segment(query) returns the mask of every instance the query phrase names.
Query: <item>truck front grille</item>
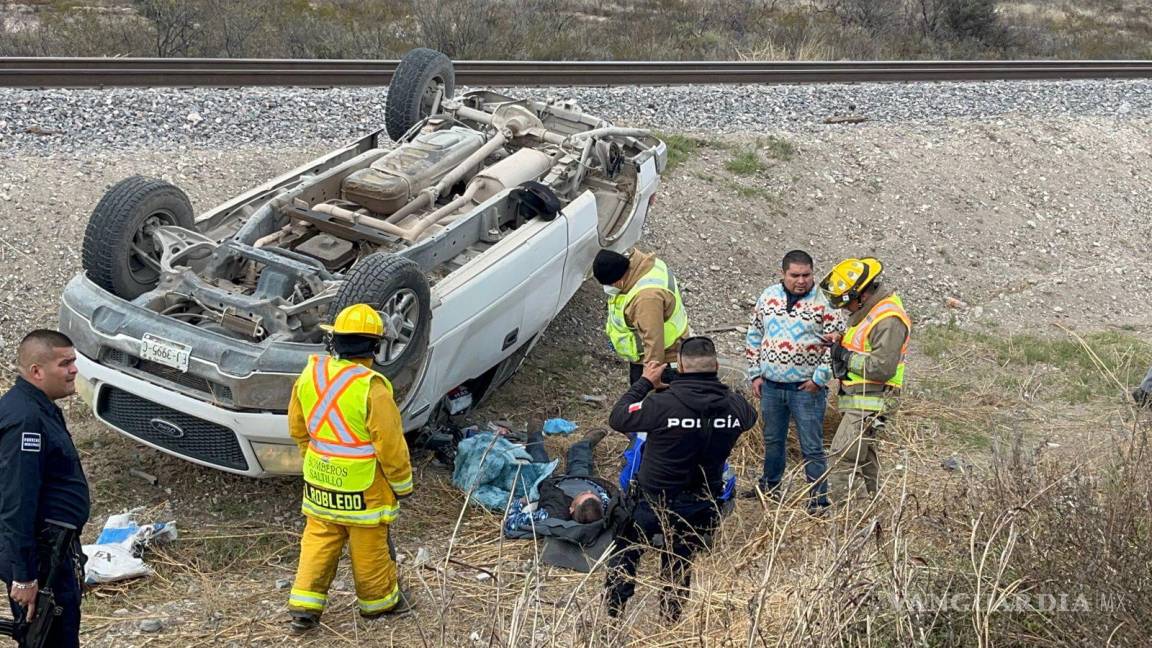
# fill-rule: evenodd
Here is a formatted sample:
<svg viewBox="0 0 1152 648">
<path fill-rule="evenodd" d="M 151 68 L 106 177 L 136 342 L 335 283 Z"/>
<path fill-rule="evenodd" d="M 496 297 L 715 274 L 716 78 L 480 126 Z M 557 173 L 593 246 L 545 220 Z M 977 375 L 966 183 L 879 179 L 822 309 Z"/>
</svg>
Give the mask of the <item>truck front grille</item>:
<svg viewBox="0 0 1152 648">
<path fill-rule="evenodd" d="M 133 436 L 181 455 L 230 469 L 247 470 L 248 464 L 234 432 L 226 427 L 175 410 L 106 384 L 100 391 L 97 406 L 98 416 L 117 428 Z"/>
</svg>

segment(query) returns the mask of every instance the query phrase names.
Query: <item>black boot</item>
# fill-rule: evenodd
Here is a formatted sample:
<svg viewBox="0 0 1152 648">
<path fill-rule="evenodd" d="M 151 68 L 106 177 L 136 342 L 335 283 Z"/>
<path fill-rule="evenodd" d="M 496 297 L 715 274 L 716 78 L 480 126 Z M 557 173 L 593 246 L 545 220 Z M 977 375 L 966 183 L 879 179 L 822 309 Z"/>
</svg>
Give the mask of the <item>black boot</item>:
<svg viewBox="0 0 1152 648">
<path fill-rule="evenodd" d="M 303 633 L 315 629 L 319 624 L 320 614 L 313 612 L 293 610 L 289 612 L 291 619 L 291 628 L 294 633 Z"/>
<path fill-rule="evenodd" d="M 660 615 L 663 620 L 670 623 L 676 623 L 680 618 L 684 601 L 680 595 L 667 591 L 661 593 L 659 601 Z"/>
<path fill-rule="evenodd" d="M 598 428 L 586 432 L 581 441 L 587 441 L 591 447 L 594 447 L 608 435 L 609 430 L 605 428 Z"/>
</svg>

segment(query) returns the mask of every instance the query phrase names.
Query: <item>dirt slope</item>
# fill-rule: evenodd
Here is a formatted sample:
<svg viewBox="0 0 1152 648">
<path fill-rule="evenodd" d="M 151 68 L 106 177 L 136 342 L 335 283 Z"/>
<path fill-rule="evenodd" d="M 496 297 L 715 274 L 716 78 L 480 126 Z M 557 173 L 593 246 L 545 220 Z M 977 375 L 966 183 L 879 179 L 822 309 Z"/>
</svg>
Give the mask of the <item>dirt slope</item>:
<svg viewBox="0 0 1152 648">
<path fill-rule="evenodd" d="M 779 257 L 794 246 L 808 249 L 824 269 L 838 256 L 872 254 L 883 260 L 917 321 L 998 323 L 1005 330 L 1060 334 L 1057 324 L 1081 331 L 1125 329 L 1148 334 L 1147 242 L 1151 234 L 1148 121 L 1071 119 L 1040 123 L 1021 118 L 994 122 L 957 121 L 940 128 L 860 125 L 804 134 L 776 133 L 789 147 L 758 133 L 720 138 L 704 135 L 695 153 L 668 174 L 641 246 L 666 258 L 682 282 L 696 330 L 744 324 L 752 301 L 773 277 Z M 283 644 L 282 607 L 286 594 L 275 581 L 292 576 L 298 487 L 290 480 L 255 482 L 208 471 L 134 445 L 102 428 L 74 402 L 69 413 L 95 489 L 94 523 L 129 505 L 165 507 L 189 532 L 158 565 L 160 578 L 103 591 L 88 603 L 86 633 L 93 645 L 146 645 L 136 621 L 160 617 L 175 644 Z M 324 150 L 272 149 L 9 158 L 0 170 L 0 354 L 8 359 L 19 336 L 33 326 L 52 326 L 60 289 L 79 268 L 79 248 L 88 212 L 108 186 L 132 172 L 166 177 L 184 187 L 200 210 Z M 529 414 L 563 415 L 589 426 L 603 420 L 603 410 L 579 403 L 580 393 L 614 395 L 625 383 L 600 334 L 602 298 L 595 286 L 586 286 L 550 329 L 550 337 L 486 413 L 522 420 Z M 441 555 L 461 503 L 441 470 L 423 463 L 418 472 L 419 489 L 397 531 L 403 552 L 411 556 L 422 545 Z M 443 626 L 444 637 L 462 641 L 491 624 L 491 585 L 475 579 L 475 570 L 457 565 L 450 576 L 464 583 L 452 596 L 453 621 Z M 351 583 L 342 570 L 336 588 L 341 609 L 330 616 L 337 635 L 324 635 L 334 645 L 370 645 L 419 636 L 415 619 L 359 627 L 347 608 Z M 472 512 L 464 516 L 458 540 L 470 564 L 509 569 L 524 558 L 524 547 L 508 549 L 496 542 L 495 518 Z M 726 168 L 748 143 L 759 139 L 758 164 L 736 165 L 745 175 Z M 127 472 L 135 466 L 161 478 L 159 486 L 149 486 Z M 730 352 L 739 351 L 739 333 L 717 333 Z M 549 581 L 561 592 L 574 581 L 559 573 Z M 742 469 L 755 470 L 755 452 L 742 455 Z M 947 297 L 960 298 L 968 307 L 946 309 Z M 614 438 L 606 444 L 605 456 L 623 445 Z M 429 575 L 426 570 L 408 570 L 413 578 Z"/>
</svg>

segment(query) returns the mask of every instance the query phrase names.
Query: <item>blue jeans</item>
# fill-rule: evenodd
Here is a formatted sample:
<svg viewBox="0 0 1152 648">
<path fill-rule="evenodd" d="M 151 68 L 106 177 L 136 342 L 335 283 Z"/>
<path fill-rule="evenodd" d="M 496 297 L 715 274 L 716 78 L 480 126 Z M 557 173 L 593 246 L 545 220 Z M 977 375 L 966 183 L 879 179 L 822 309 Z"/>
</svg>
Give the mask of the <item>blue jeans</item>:
<svg viewBox="0 0 1152 648">
<path fill-rule="evenodd" d="M 811 485 L 810 493 L 816 500 L 814 504 L 827 505 L 827 485 L 824 478 L 826 463 L 823 439 L 823 423 L 826 405 L 827 389 L 822 387 L 818 393 L 810 393 L 799 389 L 800 383 L 777 383 L 765 380 L 761 390 L 761 405 L 765 446 L 764 470 L 759 483 L 762 490 L 769 492 L 778 488 L 784 474 L 786 462 L 786 443 L 789 419 L 795 420 L 798 435 L 804 461 L 806 478 Z"/>
<path fill-rule="evenodd" d="M 567 451 L 565 475 L 570 476 L 591 476 L 595 475 L 595 469 L 592 445 L 586 438 L 571 445 Z M 551 460 L 544 446 L 542 431 L 532 429 L 528 434 L 526 449 L 534 463 L 547 463 Z"/>
</svg>

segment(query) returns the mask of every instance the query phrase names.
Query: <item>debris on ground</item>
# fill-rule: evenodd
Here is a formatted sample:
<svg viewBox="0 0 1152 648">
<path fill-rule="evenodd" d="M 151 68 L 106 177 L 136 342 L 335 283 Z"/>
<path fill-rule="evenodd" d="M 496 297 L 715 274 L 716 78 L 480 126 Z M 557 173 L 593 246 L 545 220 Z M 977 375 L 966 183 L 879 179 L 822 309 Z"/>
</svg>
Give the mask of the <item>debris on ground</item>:
<svg viewBox="0 0 1152 648">
<path fill-rule="evenodd" d="M 543 427 L 543 433 L 546 435 L 568 435 L 575 431 L 578 427 L 576 423 L 562 418 L 552 418 L 545 421 Z"/>
<path fill-rule="evenodd" d="M 158 478 L 151 474 L 135 468 L 131 468 L 128 472 L 133 476 L 141 479 L 153 486 L 158 485 Z"/>
<path fill-rule="evenodd" d="M 868 117 L 857 115 L 836 115 L 827 117 L 823 120 L 825 124 L 856 124 L 868 121 Z"/>
<path fill-rule="evenodd" d="M 158 619 L 145 619 L 139 622 L 139 629 L 143 632 L 148 633 L 152 633 L 160 631 L 164 624 Z"/>
<path fill-rule="evenodd" d="M 431 555 L 427 548 L 423 547 L 418 547 L 414 561 L 414 565 L 418 567 L 428 563 L 431 559 Z"/>
<path fill-rule="evenodd" d="M 968 472 L 970 469 L 970 465 L 966 460 L 954 455 L 944 459 L 941 463 L 941 467 L 948 471 L 953 471 Z"/>
<path fill-rule="evenodd" d="M 153 523 L 140 526 L 135 519 L 135 514 L 144 509 L 136 508 L 123 513 L 109 516 L 95 543 L 81 547 L 87 558 L 85 569 L 85 582 L 90 585 L 113 582 L 143 576 L 151 576 L 154 572 L 142 559 L 145 549 L 154 543 L 164 543 L 174 541 L 179 536 L 174 521 Z"/>
</svg>

